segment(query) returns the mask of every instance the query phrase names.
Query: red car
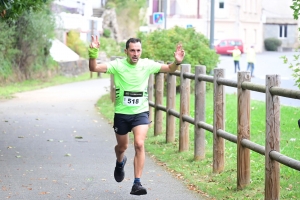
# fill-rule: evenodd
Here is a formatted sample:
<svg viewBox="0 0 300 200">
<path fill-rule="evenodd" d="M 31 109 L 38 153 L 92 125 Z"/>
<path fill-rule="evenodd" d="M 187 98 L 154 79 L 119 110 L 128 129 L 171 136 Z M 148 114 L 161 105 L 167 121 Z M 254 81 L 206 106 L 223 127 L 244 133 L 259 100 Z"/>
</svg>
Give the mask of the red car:
<svg viewBox="0 0 300 200">
<path fill-rule="evenodd" d="M 238 39 L 222 39 L 224 40 L 219 40 L 219 41 L 215 43 L 215 49 L 216 53 L 223 55 L 231 55 L 234 48 L 236 46 L 240 49 L 241 53 L 244 53 L 244 49 L 242 40 Z"/>
</svg>

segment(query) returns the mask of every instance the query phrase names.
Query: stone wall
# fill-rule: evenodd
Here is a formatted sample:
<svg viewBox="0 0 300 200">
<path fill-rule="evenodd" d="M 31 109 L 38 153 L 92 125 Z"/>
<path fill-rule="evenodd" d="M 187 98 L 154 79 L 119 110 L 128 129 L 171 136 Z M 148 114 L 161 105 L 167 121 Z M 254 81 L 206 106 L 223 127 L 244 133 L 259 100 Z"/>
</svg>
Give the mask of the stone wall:
<svg viewBox="0 0 300 200">
<path fill-rule="evenodd" d="M 76 76 L 84 73 L 89 71 L 88 60 L 82 59 L 75 61 L 59 62 L 60 70 L 59 70 L 61 75 L 68 76 Z"/>
</svg>

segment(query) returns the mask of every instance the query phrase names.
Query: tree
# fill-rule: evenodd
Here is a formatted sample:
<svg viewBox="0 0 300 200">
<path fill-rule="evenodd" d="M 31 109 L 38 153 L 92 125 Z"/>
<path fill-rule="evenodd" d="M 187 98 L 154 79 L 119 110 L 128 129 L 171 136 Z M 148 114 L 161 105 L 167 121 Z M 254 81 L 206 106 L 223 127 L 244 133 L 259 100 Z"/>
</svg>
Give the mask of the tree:
<svg viewBox="0 0 300 200">
<path fill-rule="evenodd" d="M 299 55 L 294 55 L 294 64 L 288 60 L 286 56 L 283 56 L 282 58 L 286 64 L 289 62 L 289 69 L 290 67 L 293 71 L 292 77 L 293 76 L 295 80 L 295 84 L 299 89 L 300 87 L 300 64 L 299 59 L 300 55 L 298 54 Z M 293 0 L 293 2 L 292 6 L 290 6 L 293 11 L 293 16 L 296 21 L 299 17 L 300 7 L 300 0 Z M 299 30 L 300 32 L 300 29 Z"/>
<path fill-rule="evenodd" d="M 33 10 L 34 11 L 40 10 L 44 8 L 43 5 L 51 3 L 54 0 L 0 0 L 0 14 L 3 20 L 9 21 L 18 19 L 25 11 Z"/>
<path fill-rule="evenodd" d="M 50 39 L 54 38 L 55 32 L 55 19 L 53 15 L 45 8 L 39 11 L 28 10 L 30 11 L 24 11 L 23 15 L 16 20 L 16 48 L 21 52 L 17 54 L 16 61 L 18 69 L 21 73 L 21 75 L 27 79 L 31 78 L 31 72 L 41 69 L 47 69 L 48 66 L 47 63 L 48 58 L 50 57 L 49 52 L 51 45 Z"/>
</svg>

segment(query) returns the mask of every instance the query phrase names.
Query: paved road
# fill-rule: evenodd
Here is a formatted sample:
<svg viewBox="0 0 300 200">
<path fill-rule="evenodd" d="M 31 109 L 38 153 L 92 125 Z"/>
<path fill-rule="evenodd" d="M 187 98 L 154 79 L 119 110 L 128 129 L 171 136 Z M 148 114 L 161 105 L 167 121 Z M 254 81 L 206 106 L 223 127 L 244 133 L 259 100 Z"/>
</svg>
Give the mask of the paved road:
<svg viewBox="0 0 300 200">
<path fill-rule="evenodd" d="M 19 93 L 14 99 L 0 102 L 0 199 L 25 200 L 50 199 L 84 199 L 119 200 L 136 199 L 163 200 L 202 199 L 199 195 L 188 190 L 184 184 L 171 176 L 163 167 L 157 165 L 150 157 L 146 157 L 146 163 L 142 180 L 143 185 L 148 189 L 148 195 L 142 197 L 129 195 L 133 180 L 133 157 L 134 153 L 132 143 L 127 152 L 128 161 L 125 169 L 126 173 L 125 180 L 121 183 L 114 182 L 113 173 L 115 158 L 114 152 L 115 140 L 112 125 L 101 117 L 94 105 L 101 95 L 105 94 L 109 85 L 109 79 L 101 79 L 62 85 L 29 92 Z M 83 138 L 77 140 L 77 135 Z"/>
<path fill-rule="evenodd" d="M 292 70 L 288 66 L 288 65 L 283 63 L 283 59 L 279 58 L 282 56 L 287 56 L 288 60 L 293 63 L 293 55 L 297 54 L 294 52 L 264 52 L 262 53 L 258 53 L 256 57 L 256 61 L 255 65 L 254 74 L 255 77 L 251 79 L 251 82 L 263 85 L 265 85 L 265 81 L 266 75 L 272 75 L 279 74 L 281 78 L 281 86 L 279 87 L 296 90 L 300 89 L 294 85 L 295 81 L 292 75 Z M 231 79 L 233 80 L 237 80 L 237 74 L 234 73 L 234 67 L 232 57 L 228 56 L 220 56 L 221 61 L 217 67 L 225 69 L 225 78 Z M 286 105 L 291 106 L 300 107 L 300 99 L 293 99 L 282 97 L 280 97 L 280 101 L 282 105 Z M 251 98 L 256 100 L 265 101 L 265 94 L 252 91 L 251 94 Z M 240 61 L 241 71 L 246 71 L 247 69 L 246 56 L 247 55 L 243 54 Z M 226 87 L 226 93 L 236 93 L 236 88 Z"/>
</svg>

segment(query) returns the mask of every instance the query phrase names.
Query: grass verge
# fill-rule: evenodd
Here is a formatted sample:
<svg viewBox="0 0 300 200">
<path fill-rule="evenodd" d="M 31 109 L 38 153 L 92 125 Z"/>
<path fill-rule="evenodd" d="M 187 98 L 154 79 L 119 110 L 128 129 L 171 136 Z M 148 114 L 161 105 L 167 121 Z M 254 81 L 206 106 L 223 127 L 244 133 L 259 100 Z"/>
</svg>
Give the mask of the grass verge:
<svg viewBox="0 0 300 200">
<path fill-rule="evenodd" d="M 225 169 L 222 173 L 216 174 L 212 173 L 212 160 L 213 156 L 212 152 L 213 140 L 212 133 L 206 131 L 206 158 L 200 161 L 194 161 L 194 144 L 193 125 L 190 125 L 190 149 L 186 152 L 179 152 L 179 139 L 178 135 L 179 131 L 177 126 L 175 143 L 166 143 L 165 134 L 161 134 L 158 136 L 154 136 L 153 131 L 153 127 L 150 128 L 145 145 L 147 152 L 159 162 L 166 166 L 169 171 L 173 172 L 174 176 L 185 182 L 189 189 L 194 190 L 211 199 L 264 199 L 264 192 L 265 176 L 264 165 L 265 161 L 264 156 L 251 151 L 251 183 L 244 190 L 237 190 L 236 184 L 237 176 L 237 148 L 235 144 L 225 140 Z M 281 106 L 281 137 L 280 141 L 281 147 L 281 153 L 300 161 L 300 155 L 297 150 L 300 148 L 300 142 L 299 129 L 297 125 L 297 119 L 300 118 L 300 108 Z M 299 171 L 281 165 L 280 180 L 280 199 L 300 199 L 300 175 Z M 265 147 L 265 106 L 264 102 L 251 100 L 251 141 L 259 144 Z M 237 121 L 237 95 L 226 95 L 226 131 L 236 135 Z M 113 103 L 111 103 L 109 95 L 104 95 L 97 103 L 99 110 L 105 118 L 111 122 L 113 118 Z M 213 119 L 213 94 L 208 91 L 206 102 L 206 122 L 212 125 Z M 191 95 L 191 110 L 190 115 L 193 117 L 194 100 Z M 179 96 L 177 96 L 177 112 L 179 109 Z M 178 118 L 176 124 L 180 124 Z"/>
<path fill-rule="evenodd" d="M 92 79 L 90 76 L 90 72 L 87 72 L 83 74 L 82 75 L 69 77 L 63 76 L 57 76 L 53 78 L 46 80 L 28 80 L 11 84 L 4 85 L 0 87 L 0 99 L 9 99 L 14 97 L 12 96 L 16 93 L 33 90 L 39 89 L 51 86 L 57 85 L 74 82 L 89 80 L 98 78 L 96 73 L 93 73 Z M 102 77 L 110 77 L 107 75 L 102 73 Z"/>
</svg>

